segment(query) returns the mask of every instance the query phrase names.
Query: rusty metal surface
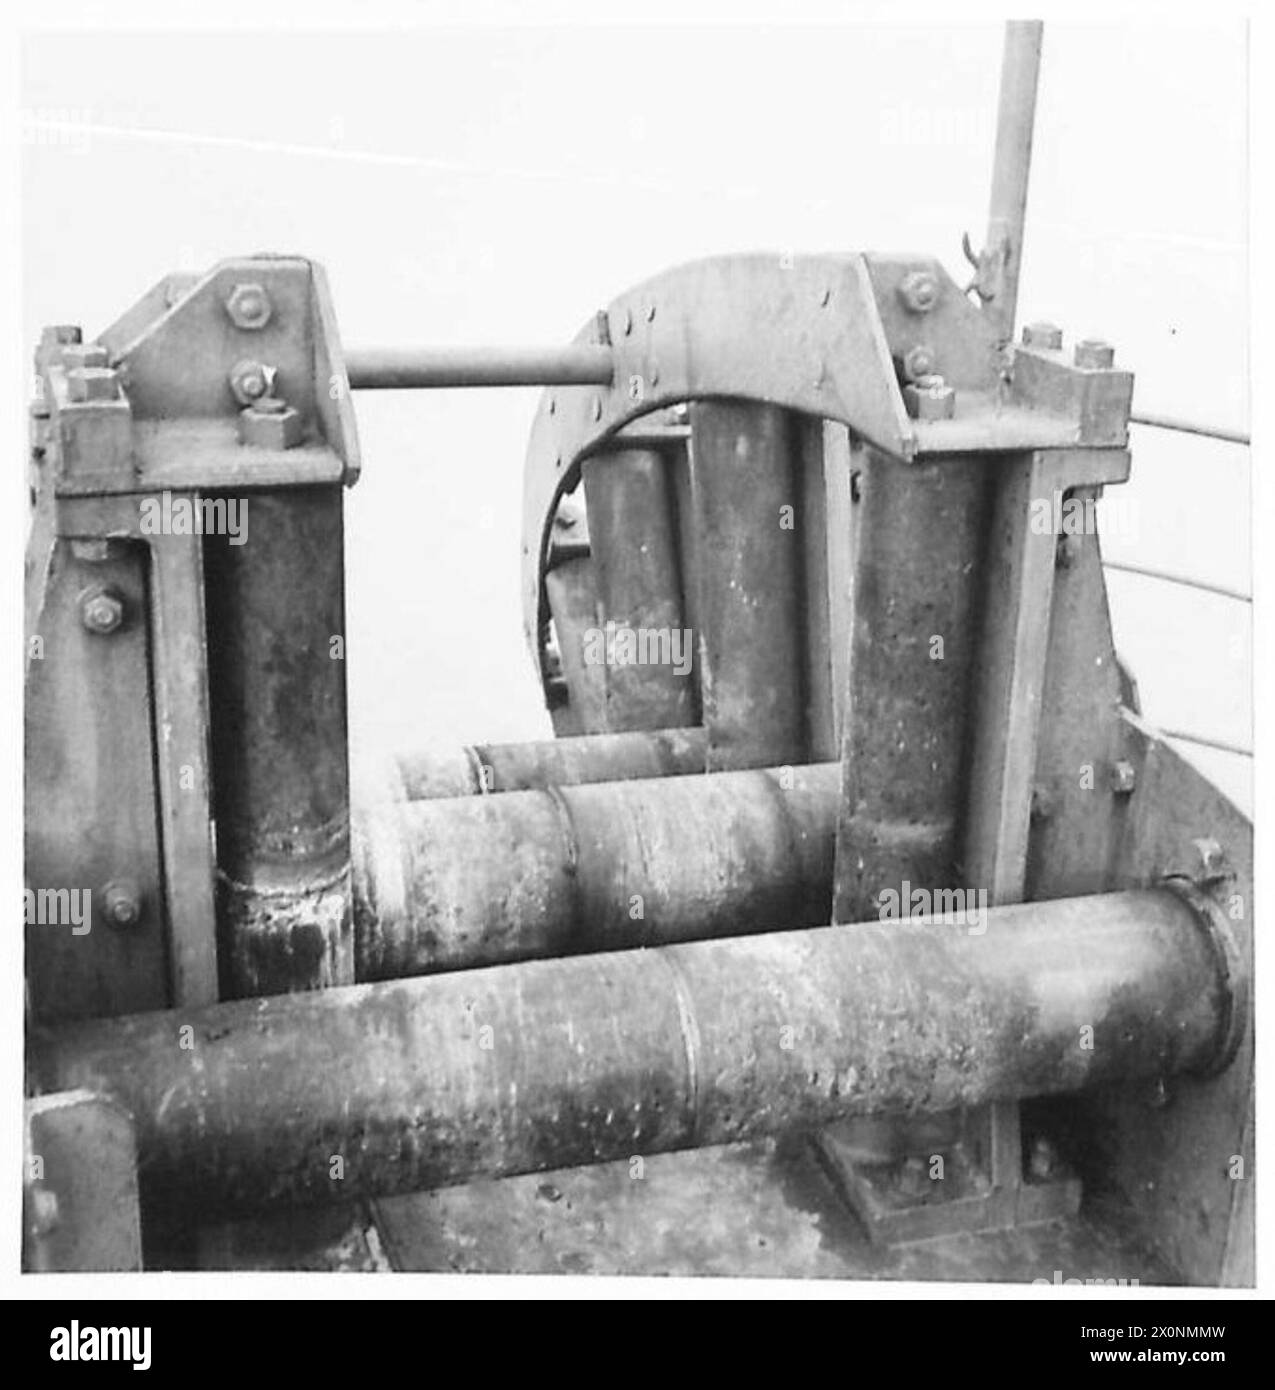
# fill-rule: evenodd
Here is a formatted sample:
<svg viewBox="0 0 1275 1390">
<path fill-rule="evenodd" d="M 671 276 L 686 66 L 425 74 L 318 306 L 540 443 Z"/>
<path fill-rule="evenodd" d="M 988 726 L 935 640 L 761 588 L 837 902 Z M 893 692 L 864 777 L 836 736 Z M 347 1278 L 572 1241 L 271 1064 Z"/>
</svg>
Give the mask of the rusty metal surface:
<svg viewBox="0 0 1275 1390">
<path fill-rule="evenodd" d="M 195 1202 L 197 1209 L 339 1199 L 440 1186 L 479 1174 L 500 1175 L 747 1139 L 858 1114 L 935 1110 L 1207 1069 L 1215 1060 L 1228 1002 L 1214 940 L 1185 901 L 1170 892 L 1143 892 L 996 909 L 979 937 L 934 922 L 876 923 L 598 955 L 222 1004 L 208 1009 L 68 1025 L 32 1037 L 32 1077 L 41 1091 L 86 1086 L 118 1100 L 134 1115 L 143 1180 L 155 1200 Z M 191 1048 L 173 1045 L 180 1026 L 190 1027 Z"/>
<path fill-rule="evenodd" d="M 871 449 L 856 448 L 850 460 L 856 483 L 855 555 L 843 745 L 844 776 L 837 839 L 834 921 L 853 922 L 876 915 L 879 894 L 905 882 L 939 889 L 958 882 L 959 825 L 965 786 L 966 737 L 975 655 L 971 634 L 977 630 L 982 600 L 977 562 L 985 529 L 991 475 L 980 458 L 955 458 L 905 469 Z"/>
<path fill-rule="evenodd" d="M 164 1008 L 171 1002 L 157 824 L 144 557 L 141 547 L 125 542 L 77 542 L 60 538 L 54 543 L 33 631 L 29 632 L 25 709 L 25 885 L 28 892 L 25 963 L 31 1008 L 38 1019 L 79 1017 Z M 100 588 L 117 596 L 122 621 L 112 632 L 89 631 L 82 618 L 81 595 Z M 118 926 L 106 914 L 107 885 L 127 880 L 138 909 L 135 920 Z"/>
<path fill-rule="evenodd" d="M 142 1255 L 137 1169 L 133 1129 L 129 1116 L 115 1104 L 86 1091 L 66 1091 L 27 1100 L 25 1114 L 23 1269 L 34 1272 L 140 1270 Z"/>
<path fill-rule="evenodd" d="M 348 906 L 349 853 L 342 500 L 339 486 L 258 493 L 251 499 L 250 524 L 244 544 L 230 544 L 227 537 L 206 537 L 207 607 L 215 807 L 221 900 L 221 963 L 223 996 L 234 997 L 353 982 L 353 945 Z"/>
<path fill-rule="evenodd" d="M 487 797 L 358 805 L 354 822 L 354 914 L 358 980 L 382 979 L 526 959 L 823 924 L 829 920 L 833 838 L 840 770 L 831 765 L 570 786 Z"/>
<path fill-rule="evenodd" d="M 636 635 L 643 632 L 667 634 L 667 645 L 658 664 L 606 661 L 602 666 L 606 689 L 606 722 L 611 731 L 660 729 L 697 724 L 694 633 L 686 626 L 668 462 L 660 450 L 624 447 L 597 454 L 584 463 L 583 478 L 593 576 L 597 586 L 597 614 L 595 634 L 612 624 Z"/>
<path fill-rule="evenodd" d="M 804 1144 L 761 1140 L 649 1157 L 638 1170 L 629 1160 L 472 1184 L 376 1201 L 377 1227 L 392 1267 L 406 1271 L 634 1276 L 878 1279 L 1017 1282 L 1074 1278 L 1137 1281 L 1144 1286 L 1180 1283 L 1180 1275 L 1134 1240 L 1109 1211 L 1094 1220 L 1074 1220 L 1009 1232 L 956 1236 L 894 1249 L 871 1246 Z"/>
<path fill-rule="evenodd" d="M 523 743 L 470 745 L 450 754 L 425 751 L 392 755 L 388 765 L 371 771 L 368 798 L 409 801 L 583 784 L 688 775 L 705 771 L 706 734 L 701 726 L 665 730 L 569 737 Z M 372 780 L 378 773 L 383 782 L 379 789 Z"/>
<path fill-rule="evenodd" d="M 712 771 L 807 762 L 806 699 L 803 677 L 803 571 L 797 438 L 792 417 L 776 407 L 743 401 L 698 401 L 691 406 L 691 492 L 699 557 L 695 577 L 703 721 L 708 731 L 707 766 Z"/>
<path fill-rule="evenodd" d="M 1236 1060 L 1219 1076 L 1208 1079 L 1183 1078 L 1164 1087 L 1111 1086 L 1081 1106 L 1075 1128 L 1091 1182 L 1127 1203 L 1141 1237 L 1194 1283 L 1251 1286 L 1256 1280 L 1255 1236 L 1254 1023 L 1250 1004 L 1247 1016 L 1235 1021 L 1244 1030 Z M 1118 886 L 1152 884 L 1168 874 L 1194 879 L 1224 919 L 1238 952 L 1241 971 L 1251 972 L 1254 928 L 1254 851 L 1252 823 L 1150 727 L 1133 714 L 1124 711 L 1122 755 L 1136 768 L 1136 789 L 1129 798 L 1110 878 Z M 1203 856 L 1201 842 L 1217 847 Z"/>
</svg>

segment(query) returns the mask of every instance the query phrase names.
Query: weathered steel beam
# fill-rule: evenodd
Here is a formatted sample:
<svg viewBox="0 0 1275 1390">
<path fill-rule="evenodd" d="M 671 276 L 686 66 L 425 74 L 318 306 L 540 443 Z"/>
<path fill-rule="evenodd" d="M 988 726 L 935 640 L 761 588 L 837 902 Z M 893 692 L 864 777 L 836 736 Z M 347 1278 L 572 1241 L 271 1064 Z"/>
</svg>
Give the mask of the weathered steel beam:
<svg viewBox="0 0 1275 1390">
<path fill-rule="evenodd" d="M 383 785 L 368 785 L 367 792 L 376 798 L 413 801 L 628 780 L 686 775 L 705 772 L 706 731 L 700 726 L 643 732 L 586 735 L 520 743 L 467 745 L 450 752 L 425 750 L 393 755 L 379 772 Z"/>
<path fill-rule="evenodd" d="M 614 370 L 611 351 L 607 347 L 576 344 L 564 347 L 479 347 L 399 349 L 347 349 L 345 357 L 348 380 L 352 389 L 407 389 L 588 384 L 610 385 Z"/>
<path fill-rule="evenodd" d="M 353 945 L 349 914 L 349 807 L 346 739 L 342 493 L 339 485 L 261 492 L 251 499 L 251 523 L 244 545 L 231 545 L 222 537 L 208 538 L 206 549 L 212 759 L 220 889 L 219 956 L 223 997 L 242 997 L 353 982 Z"/>
<path fill-rule="evenodd" d="M 1218 1063 L 1231 1001 L 1216 941 L 1184 899 L 1166 891 L 1142 891 L 1019 906 L 988 912 L 983 935 L 938 921 L 866 924 L 575 958 L 217 1005 L 198 1012 L 160 1013 L 74 1025 L 32 1036 L 32 1074 L 38 1089 L 90 1088 L 124 1104 L 135 1120 L 142 1178 L 150 1197 L 209 1210 L 423 1189 L 466 1180 L 722 1143 L 873 1112 L 921 1112 L 1206 1069 Z"/>
<path fill-rule="evenodd" d="M 532 958 L 823 924 L 829 920 L 839 767 L 826 765 L 552 788 L 487 797 L 363 804 L 356 811 L 354 830 L 355 931 L 358 980 L 376 980 Z"/>
</svg>

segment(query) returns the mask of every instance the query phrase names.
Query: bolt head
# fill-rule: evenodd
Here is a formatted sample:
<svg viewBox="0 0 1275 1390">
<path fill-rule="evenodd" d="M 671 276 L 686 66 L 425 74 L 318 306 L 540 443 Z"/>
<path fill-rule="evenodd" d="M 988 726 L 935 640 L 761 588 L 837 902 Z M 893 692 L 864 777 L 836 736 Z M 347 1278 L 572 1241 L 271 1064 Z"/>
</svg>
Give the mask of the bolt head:
<svg viewBox="0 0 1275 1390">
<path fill-rule="evenodd" d="M 125 611 L 123 599 L 115 590 L 96 588 L 87 592 L 81 599 L 81 616 L 84 627 L 96 635 L 108 635 L 119 629 L 123 622 Z"/>
<path fill-rule="evenodd" d="M 916 345 L 906 352 L 903 362 L 904 374 L 911 381 L 919 383 L 921 378 L 934 375 L 937 362 L 934 351 L 926 345 Z"/>
<path fill-rule="evenodd" d="M 56 1229 L 60 1221 L 60 1214 L 58 1198 L 55 1192 L 45 1187 L 37 1186 L 29 1190 L 27 1208 L 28 1224 L 31 1234 L 37 1238 L 49 1235 Z"/>
<path fill-rule="evenodd" d="M 927 313 L 934 307 L 939 297 L 939 285 L 935 276 L 927 271 L 914 271 L 905 276 L 899 285 L 898 292 L 903 305 L 909 312 L 919 314 Z"/>
<path fill-rule="evenodd" d="M 955 415 L 956 397 L 954 389 L 946 385 L 941 377 L 927 376 L 904 387 L 904 399 L 907 412 L 911 418 L 923 421 L 951 419 Z"/>
<path fill-rule="evenodd" d="M 130 881 L 118 880 L 107 884 L 104 890 L 104 911 L 106 919 L 111 925 L 121 929 L 135 926 L 141 918 L 141 902 L 140 893 L 136 885 Z"/>
<path fill-rule="evenodd" d="M 1063 333 L 1061 328 L 1049 322 L 1040 321 L 1023 326 L 1021 343 L 1025 346 L 1056 351 L 1061 350 L 1063 343 Z"/>
<path fill-rule="evenodd" d="M 67 373 L 67 387 L 70 400 L 75 403 L 87 403 L 117 399 L 119 389 L 118 374 L 110 368 L 97 366 L 71 368 Z"/>
<path fill-rule="evenodd" d="M 1087 339 L 1077 343 L 1074 350 L 1074 366 L 1085 369 L 1110 369 L 1114 362 L 1114 348 L 1103 340 Z"/>
<path fill-rule="evenodd" d="M 265 397 L 239 413 L 239 437 L 242 444 L 251 447 L 275 450 L 291 449 L 301 442 L 303 431 L 302 418 L 297 411 L 276 397 Z"/>
<path fill-rule="evenodd" d="M 1111 769 L 1110 782 L 1112 791 L 1117 795 L 1129 795 L 1135 790 L 1136 782 L 1136 770 L 1134 764 L 1127 760 L 1121 759 L 1116 762 Z"/>
<path fill-rule="evenodd" d="M 1211 838 L 1200 838 L 1191 842 L 1196 853 L 1195 867 L 1199 880 L 1204 883 L 1211 883 L 1227 877 L 1230 871 L 1225 853 L 1218 841 Z"/>
<path fill-rule="evenodd" d="M 234 364 L 229 375 L 230 388 L 236 399 L 242 405 L 250 405 L 269 395 L 273 388 L 275 369 L 255 360 L 245 359 Z"/>
<path fill-rule="evenodd" d="M 272 305 L 264 286 L 255 282 L 235 284 L 226 302 L 226 311 L 232 322 L 240 329 L 252 331 L 264 328 L 272 316 Z"/>
</svg>

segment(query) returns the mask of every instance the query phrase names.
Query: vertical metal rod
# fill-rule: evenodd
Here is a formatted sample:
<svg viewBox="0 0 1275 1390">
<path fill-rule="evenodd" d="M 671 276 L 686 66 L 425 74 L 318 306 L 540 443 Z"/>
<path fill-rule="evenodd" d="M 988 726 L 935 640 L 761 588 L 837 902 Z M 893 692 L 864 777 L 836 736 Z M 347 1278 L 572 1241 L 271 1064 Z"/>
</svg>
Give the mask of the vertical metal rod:
<svg viewBox="0 0 1275 1390">
<path fill-rule="evenodd" d="M 1001 339 L 1007 342 L 1013 335 L 1022 252 L 1043 29 L 1041 21 L 1012 21 L 1006 24 L 987 240 L 980 267 L 980 293 L 987 301 L 985 311 L 995 319 Z"/>
</svg>

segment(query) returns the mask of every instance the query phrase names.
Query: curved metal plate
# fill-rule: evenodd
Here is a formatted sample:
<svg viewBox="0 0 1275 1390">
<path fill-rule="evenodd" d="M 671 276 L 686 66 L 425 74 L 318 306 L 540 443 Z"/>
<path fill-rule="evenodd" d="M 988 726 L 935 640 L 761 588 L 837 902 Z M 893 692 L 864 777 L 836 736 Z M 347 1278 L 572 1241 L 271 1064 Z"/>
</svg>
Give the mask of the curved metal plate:
<svg viewBox="0 0 1275 1390">
<path fill-rule="evenodd" d="M 581 461 L 634 419 L 677 402 L 716 395 L 752 399 L 844 423 L 889 453 L 907 459 L 915 450 L 915 436 L 904 410 L 866 259 L 861 255 L 781 257 L 761 254 L 715 258 L 673 269 L 623 294 L 575 338 L 578 343 L 599 342 L 608 332 L 617 368 L 610 387 L 557 387 L 545 393 L 533 426 L 524 477 L 523 590 L 525 632 L 538 669 L 543 673 L 540 633 L 548 615 L 542 583 L 552 518 L 560 495 L 575 486 Z"/>
</svg>

